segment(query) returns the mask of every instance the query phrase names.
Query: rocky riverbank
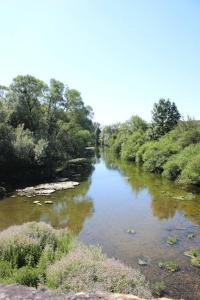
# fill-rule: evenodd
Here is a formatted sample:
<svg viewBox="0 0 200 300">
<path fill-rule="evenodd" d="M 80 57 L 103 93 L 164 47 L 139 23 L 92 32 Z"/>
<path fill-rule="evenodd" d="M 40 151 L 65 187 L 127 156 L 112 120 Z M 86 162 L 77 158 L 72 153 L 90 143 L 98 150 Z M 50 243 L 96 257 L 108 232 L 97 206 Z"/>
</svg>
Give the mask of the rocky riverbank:
<svg viewBox="0 0 200 300">
<path fill-rule="evenodd" d="M 22 300 L 20 299 L 29 300 L 83 300 L 145 300 L 144 298 L 140 298 L 136 296 L 132 295 L 123 294 L 109 293 L 102 293 L 98 292 L 94 293 L 80 293 L 72 295 L 58 294 L 52 292 L 46 289 L 39 289 L 31 288 L 16 284 L 11 284 L 13 285 L 0 285 L 0 299 L 13 300 Z M 157 298 L 157 300 L 159 299 L 166 300 L 171 300 L 167 298 Z"/>
</svg>

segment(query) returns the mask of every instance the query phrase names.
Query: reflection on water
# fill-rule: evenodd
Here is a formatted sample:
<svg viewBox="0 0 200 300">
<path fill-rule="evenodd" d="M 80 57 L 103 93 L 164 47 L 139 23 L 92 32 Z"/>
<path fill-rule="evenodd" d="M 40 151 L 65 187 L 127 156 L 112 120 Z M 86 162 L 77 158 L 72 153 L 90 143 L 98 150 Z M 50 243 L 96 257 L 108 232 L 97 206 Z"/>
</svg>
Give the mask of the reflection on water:
<svg viewBox="0 0 200 300">
<path fill-rule="evenodd" d="M 93 201 L 87 196 L 87 192 L 91 183 L 89 179 L 79 185 L 76 189 L 71 189 L 67 191 L 60 191 L 47 197 L 54 202 L 52 205 L 43 203 L 48 198 L 44 197 L 39 197 L 29 198 L 16 196 L 15 199 L 11 197 L 0 201 L 0 229 L 4 229 L 11 225 L 20 224 L 25 222 L 36 221 L 43 221 L 49 223 L 53 226 L 57 228 L 65 227 L 69 227 L 75 234 L 79 234 L 83 227 L 85 220 L 91 216 L 93 212 Z M 44 205 L 40 206 L 31 203 L 37 199 L 41 201 Z"/>
<path fill-rule="evenodd" d="M 193 299 L 200 299 L 200 270 L 191 266 L 188 258 L 183 255 L 184 251 L 193 247 L 200 247 L 200 195 L 197 194 L 194 200 L 179 200 L 177 199 L 189 193 L 185 190 L 159 176 L 147 173 L 132 164 L 118 160 L 109 153 L 104 152 L 101 159 L 97 158 L 92 174 L 82 178 L 83 180 L 79 186 L 72 190 L 56 192 L 49 197 L 34 197 L 33 199 L 20 197 L 8 198 L 0 201 L 0 230 L 14 224 L 19 224 L 29 221 L 44 221 L 50 223 L 55 227 L 68 227 L 86 243 L 100 244 L 105 252 L 110 256 L 114 256 L 134 267 L 140 268 L 142 272 L 151 282 L 165 280 L 169 296 L 176 298 Z M 158 263 L 164 260 L 175 260 L 181 265 L 181 272 L 175 273 L 170 273 L 160 270 Z M 151 258 L 150 266 L 141 267 L 137 264 L 138 256 L 145 255 Z M 178 235 L 181 241 L 175 246 L 169 246 L 165 241 L 169 235 Z M 53 201 L 53 205 L 36 206 L 32 202 L 37 199 L 43 202 L 48 198 Z M 126 230 L 130 228 L 136 231 L 136 235 L 129 235 Z M 189 233 L 194 233 L 195 237 L 191 241 L 187 237 Z"/>
<path fill-rule="evenodd" d="M 177 197 L 186 195 L 189 193 L 186 191 L 181 189 L 181 187 L 176 185 L 172 182 L 165 179 L 158 175 L 152 174 L 145 172 L 140 168 L 129 163 L 120 160 L 115 157 L 109 152 L 105 152 L 103 156 L 105 161 L 106 167 L 109 169 L 118 170 L 126 178 L 133 190 L 133 192 L 139 192 L 147 188 L 152 200 L 151 205 L 153 214 L 160 219 L 166 219 L 174 217 L 177 211 L 182 213 L 193 222 L 200 225 L 200 196 L 198 193 L 195 199 L 191 200 L 179 200 L 175 198 Z"/>
</svg>

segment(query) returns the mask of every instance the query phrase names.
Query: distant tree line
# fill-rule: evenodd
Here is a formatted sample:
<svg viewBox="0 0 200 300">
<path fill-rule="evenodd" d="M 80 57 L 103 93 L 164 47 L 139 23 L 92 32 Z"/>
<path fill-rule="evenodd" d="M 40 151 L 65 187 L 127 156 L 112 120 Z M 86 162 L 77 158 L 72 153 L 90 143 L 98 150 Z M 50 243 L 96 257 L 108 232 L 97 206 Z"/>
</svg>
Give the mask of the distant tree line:
<svg viewBox="0 0 200 300">
<path fill-rule="evenodd" d="M 116 124 L 109 126 L 105 126 L 101 133 L 101 143 L 103 146 L 107 146 L 122 159 L 133 161 L 139 165 L 142 165 L 145 170 L 156 173 L 160 173 L 167 178 L 175 181 L 184 185 L 200 185 L 200 122 L 189 118 L 187 121 L 181 120 L 181 116 L 175 104 L 168 99 L 160 99 L 158 103 L 155 103 L 152 112 L 152 122 L 149 124 L 141 118 L 137 116 L 133 116 L 128 122 Z"/>
<path fill-rule="evenodd" d="M 94 146 L 98 139 L 99 131 L 99 124 L 92 122 L 93 112 L 91 107 L 85 105 L 79 91 L 69 88 L 61 82 L 52 78 L 49 85 L 31 75 L 26 76 L 17 76 L 8 87 L 0 86 L 0 167 L 1 173 L 6 172 L 17 172 L 20 174 L 24 172 L 36 170 L 42 172 L 48 176 L 52 175 L 58 166 L 69 159 L 84 156 L 86 146 Z"/>
</svg>

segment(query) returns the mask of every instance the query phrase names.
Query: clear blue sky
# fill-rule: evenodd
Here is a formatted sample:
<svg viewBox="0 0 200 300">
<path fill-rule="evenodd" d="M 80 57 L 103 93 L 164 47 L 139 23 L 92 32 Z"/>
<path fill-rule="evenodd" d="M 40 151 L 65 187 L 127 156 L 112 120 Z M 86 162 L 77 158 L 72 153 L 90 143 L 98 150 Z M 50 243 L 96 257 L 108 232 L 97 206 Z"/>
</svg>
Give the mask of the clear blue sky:
<svg viewBox="0 0 200 300">
<path fill-rule="evenodd" d="M 176 103 L 181 113 L 185 116 L 189 115 L 199 119 L 200 107 L 200 0 L 30 0 L 0 0 L 0 84 L 9 84 L 14 76 L 21 74 L 32 74 L 48 83 L 50 78 L 55 78 L 81 91 L 84 101 L 93 107 L 96 120 L 103 124 L 107 124 L 128 119 L 132 114 L 137 114 L 150 121 L 153 103 L 162 97 L 168 97 Z"/>
</svg>

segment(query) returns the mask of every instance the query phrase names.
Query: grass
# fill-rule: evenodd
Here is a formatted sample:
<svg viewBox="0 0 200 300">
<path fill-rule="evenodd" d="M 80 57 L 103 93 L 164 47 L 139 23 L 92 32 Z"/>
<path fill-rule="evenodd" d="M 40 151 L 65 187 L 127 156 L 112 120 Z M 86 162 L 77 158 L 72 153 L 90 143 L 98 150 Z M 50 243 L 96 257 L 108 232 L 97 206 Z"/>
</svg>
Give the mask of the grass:
<svg viewBox="0 0 200 300">
<path fill-rule="evenodd" d="M 130 293 L 147 299 L 151 298 L 151 293 L 147 283 L 141 273 L 125 265 L 117 260 L 108 258 L 104 255 L 99 247 L 91 246 L 86 246 L 76 240 L 68 230 L 56 230 L 44 223 L 38 223 L 34 222 L 18 226 L 11 227 L 0 233 L 0 282 L 5 283 L 18 283 L 24 285 L 36 287 L 40 285 L 66 293 L 71 292 L 82 292 L 97 291 L 123 293 Z"/>
<path fill-rule="evenodd" d="M 164 282 L 165 281 L 158 281 L 154 283 L 152 287 L 153 291 L 153 292 L 155 295 L 160 297 L 163 296 L 166 290 L 166 286 Z"/>
<path fill-rule="evenodd" d="M 174 261 L 164 261 L 166 262 L 161 262 L 159 263 L 159 267 L 167 271 L 174 272 L 176 272 L 180 270 L 180 266 Z"/>
<path fill-rule="evenodd" d="M 191 260 L 191 262 L 192 266 L 200 268 L 200 255 L 196 257 L 193 257 Z"/>
<path fill-rule="evenodd" d="M 184 255 L 190 257 L 191 259 L 191 264 L 192 266 L 200 268 L 200 251 L 196 248 L 191 248 L 191 249 L 185 252 L 184 251 Z"/>
<path fill-rule="evenodd" d="M 173 245 L 177 244 L 180 239 L 178 236 L 169 236 L 166 241 L 168 243 L 166 244 Z"/>
<path fill-rule="evenodd" d="M 193 248 L 189 249 L 190 250 L 184 252 L 184 255 L 192 258 L 195 257 L 196 257 L 200 256 L 200 253 L 198 249 L 196 248 Z"/>
</svg>

